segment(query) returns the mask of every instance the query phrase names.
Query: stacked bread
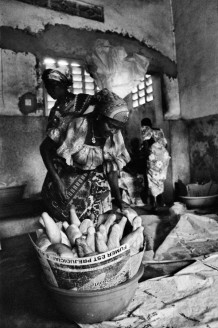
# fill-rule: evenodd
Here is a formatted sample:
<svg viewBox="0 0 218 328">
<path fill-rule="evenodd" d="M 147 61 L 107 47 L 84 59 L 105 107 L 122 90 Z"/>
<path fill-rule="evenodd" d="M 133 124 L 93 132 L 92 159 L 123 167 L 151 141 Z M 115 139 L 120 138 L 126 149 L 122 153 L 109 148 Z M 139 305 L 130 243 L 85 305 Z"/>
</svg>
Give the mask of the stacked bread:
<svg viewBox="0 0 218 328">
<path fill-rule="evenodd" d="M 36 244 L 42 251 L 50 254 L 64 258 L 72 259 L 86 257 L 90 257 L 100 253 L 104 253 L 120 247 L 122 245 L 127 244 L 130 249 L 130 255 L 137 254 L 144 246 L 144 239 L 142 221 L 141 217 L 131 208 L 125 210 L 122 215 L 108 214 L 107 213 L 99 215 L 96 226 L 91 219 L 86 219 L 80 222 L 73 206 L 70 211 L 70 223 L 66 222 L 55 222 L 46 212 L 42 213 L 39 221 L 42 227 L 38 232 L 38 237 Z"/>
</svg>

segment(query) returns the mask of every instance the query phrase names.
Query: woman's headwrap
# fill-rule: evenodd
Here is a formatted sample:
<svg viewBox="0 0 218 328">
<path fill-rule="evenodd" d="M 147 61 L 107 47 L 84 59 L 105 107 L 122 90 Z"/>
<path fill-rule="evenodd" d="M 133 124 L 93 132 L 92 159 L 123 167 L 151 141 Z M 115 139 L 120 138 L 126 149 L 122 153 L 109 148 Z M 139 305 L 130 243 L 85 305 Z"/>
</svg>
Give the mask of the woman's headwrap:
<svg viewBox="0 0 218 328">
<path fill-rule="evenodd" d="M 124 100 L 114 93 L 105 88 L 99 92 L 96 95 L 98 103 L 97 104 L 98 112 L 99 114 L 119 122 L 120 126 L 124 126 L 127 123 L 129 115 L 129 111 L 126 103 Z"/>
<path fill-rule="evenodd" d="M 72 77 L 67 73 L 65 74 L 61 72 L 57 69 L 47 69 L 43 72 L 42 77 L 42 79 L 45 84 L 49 84 L 52 81 L 56 81 L 60 83 L 65 87 L 67 88 L 72 85 Z"/>
<path fill-rule="evenodd" d="M 151 128 L 152 128 L 152 123 L 150 119 L 148 118 L 143 118 L 141 121 L 141 126 L 147 126 Z"/>
</svg>

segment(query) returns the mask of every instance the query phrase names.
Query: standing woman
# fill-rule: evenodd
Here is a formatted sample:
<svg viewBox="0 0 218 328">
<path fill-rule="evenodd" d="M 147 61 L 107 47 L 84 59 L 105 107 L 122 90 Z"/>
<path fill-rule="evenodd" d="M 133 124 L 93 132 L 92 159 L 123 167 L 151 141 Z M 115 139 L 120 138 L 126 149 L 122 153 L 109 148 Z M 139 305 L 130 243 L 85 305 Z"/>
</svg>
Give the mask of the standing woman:
<svg viewBox="0 0 218 328">
<path fill-rule="evenodd" d="M 48 172 L 42 190 L 42 196 L 48 211 L 56 220 L 69 220 L 70 207 L 74 205 L 80 220 L 89 217 L 95 221 L 99 214 L 111 209 L 110 193 L 111 193 L 119 207 L 123 208 L 122 200 L 118 186 L 118 181 L 119 173 L 129 160 L 129 155 L 125 147 L 121 131 L 128 119 L 128 110 L 125 101 L 114 94 L 105 89 L 101 91 L 95 96 L 80 94 L 73 97 L 69 96 L 66 85 L 65 86 L 66 103 L 57 93 L 48 88 L 48 93 L 57 100 L 55 107 L 49 121 L 46 138 L 43 142 L 40 147 L 41 154 Z M 53 77 L 49 74 L 49 81 L 43 78 L 46 88 Z M 63 84 L 59 84 L 57 88 L 64 88 Z M 61 96 L 64 93 L 62 89 Z"/>
<path fill-rule="evenodd" d="M 52 127 L 56 126 L 59 122 L 59 118 L 69 112 L 72 108 L 75 99 L 75 95 L 71 93 L 68 89 L 72 84 L 72 78 L 70 74 L 62 74 L 59 70 L 51 69 L 46 69 L 42 75 L 42 79 L 45 87 L 48 93 L 52 98 L 56 100 L 54 107 L 51 110 L 49 115 L 48 120 L 47 130 Z"/>
<path fill-rule="evenodd" d="M 148 191 L 150 192 L 151 200 L 153 204 L 154 210 L 158 206 L 164 205 L 163 201 L 164 183 L 166 179 L 167 175 L 167 171 L 169 163 L 170 157 L 168 152 L 166 148 L 167 142 L 162 129 L 157 129 L 152 127 L 151 119 L 147 118 L 143 118 L 141 122 L 141 133 L 142 137 L 141 156 L 145 163 L 144 168 L 144 181 L 146 198 L 148 195 Z"/>
</svg>

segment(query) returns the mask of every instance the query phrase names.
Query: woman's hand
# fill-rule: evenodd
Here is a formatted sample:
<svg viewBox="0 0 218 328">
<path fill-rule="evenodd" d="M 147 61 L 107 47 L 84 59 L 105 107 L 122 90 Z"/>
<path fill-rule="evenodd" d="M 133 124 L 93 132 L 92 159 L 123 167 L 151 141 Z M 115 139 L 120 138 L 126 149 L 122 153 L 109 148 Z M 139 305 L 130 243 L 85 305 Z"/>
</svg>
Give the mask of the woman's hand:
<svg viewBox="0 0 218 328">
<path fill-rule="evenodd" d="M 131 206 L 127 203 L 123 201 L 122 201 L 120 209 L 121 209 L 121 212 L 130 207 Z"/>
<path fill-rule="evenodd" d="M 108 173 L 108 180 L 111 190 L 112 197 L 114 197 L 113 204 L 118 207 L 121 211 L 121 212 L 125 209 L 129 207 L 129 205 L 123 201 L 121 195 L 118 183 L 118 173 L 117 171 L 113 171 Z"/>
<path fill-rule="evenodd" d="M 130 205 L 122 200 L 123 199 L 114 199 L 113 202 L 114 205 L 118 207 L 118 209 L 122 212 L 126 209 L 130 207 Z"/>
</svg>

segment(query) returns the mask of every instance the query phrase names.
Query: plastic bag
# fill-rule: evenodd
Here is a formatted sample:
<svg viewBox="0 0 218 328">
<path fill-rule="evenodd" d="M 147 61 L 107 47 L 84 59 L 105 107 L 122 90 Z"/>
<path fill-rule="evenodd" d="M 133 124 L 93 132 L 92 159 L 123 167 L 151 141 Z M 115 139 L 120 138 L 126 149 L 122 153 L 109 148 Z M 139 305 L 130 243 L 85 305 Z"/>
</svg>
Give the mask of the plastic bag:
<svg viewBox="0 0 218 328">
<path fill-rule="evenodd" d="M 95 44 L 93 49 L 91 53 L 87 55 L 86 60 L 86 69 L 91 75 L 94 79 L 100 89 L 106 88 L 111 91 L 115 93 L 122 98 L 126 97 L 140 82 L 144 77 L 146 73 L 149 63 L 148 59 L 142 55 L 134 53 L 132 56 L 128 56 L 124 48 L 119 46 L 111 46 L 108 40 L 98 39 Z"/>
</svg>

